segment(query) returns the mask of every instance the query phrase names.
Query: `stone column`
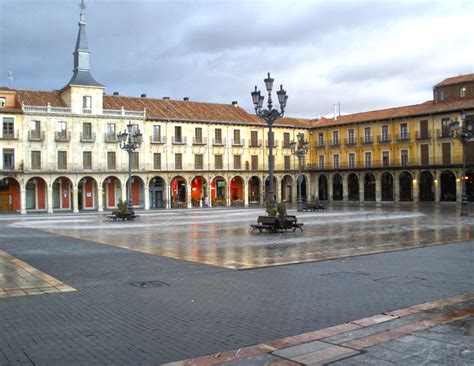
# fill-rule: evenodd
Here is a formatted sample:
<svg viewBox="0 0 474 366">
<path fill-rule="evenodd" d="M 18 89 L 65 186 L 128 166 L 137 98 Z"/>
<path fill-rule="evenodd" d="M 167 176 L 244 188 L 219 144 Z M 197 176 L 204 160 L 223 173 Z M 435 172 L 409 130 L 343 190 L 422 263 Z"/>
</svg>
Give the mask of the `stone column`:
<svg viewBox="0 0 474 366">
<path fill-rule="evenodd" d="M 298 186 L 297 181 L 298 176 L 296 175 L 292 181 L 291 201 L 291 202 L 293 206 L 296 206 L 297 204 L 297 190 Z"/>
<path fill-rule="evenodd" d="M 122 183 L 121 190 L 121 197 L 122 201 L 124 201 L 128 199 L 127 196 L 127 183 L 123 184 Z"/>
<path fill-rule="evenodd" d="M 394 202 L 399 202 L 400 200 L 400 191 L 399 176 L 400 175 L 395 172 L 394 172 L 393 176 L 394 182 L 393 180 L 394 186 Z"/>
<path fill-rule="evenodd" d="M 192 198 L 191 193 L 192 186 L 190 182 L 188 185 L 187 183 L 186 190 L 187 204 L 187 208 L 192 208 L 192 204 L 191 199 Z"/>
<path fill-rule="evenodd" d="M 74 213 L 78 213 L 79 212 L 78 205 L 79 201 L 78 200 L 78 188 L 76 187 L 74 187 L 72 191 L 73 193 L 72 197 L 73 201 L 72 200 L 73 207 L 73 211 Z"/>
<path fill-rule="evenodd" d="M 47 187 L 47 212 L 49 213 L 53 213 L 53 199 L 52 201 L 53 192 L 52 187 Z"/>
<path fill-rule="evenodd" d="M 144 209 L 146 210 L 150 210 L 150 199 L 149 186 L 147 185 L 145 185 L 144 190 Z"/>
<path fill-rule="evenodd" d="M 97 205 L 98 209 L 98 212 L 103 212 L 103 200 L 104 202 L 103 195 L 103 189 L 102 187 L 98 187 L 98 195 L 97 193 L 98 199 Z"/>
<path fill-rule="evenodd" d="M 435 203 L 439 204 L 441 196 L 441 190 L 440 177 L 439 173 L 435 172 L 433 173 L 434 181 L 434 187 L 435 193 L 434 191 L 435 197 Z"/>
<path fill-rule="evenodd" d="M 306 187 L 306 201 L 309 202 L 313 201 L 313 195 L 311 191 L 311 186 L 312 188 L 310 177 L 305 175 Z"/>
<path fill-rule="evenodd" d="M 462 170 L 460 170 L 455 172 L 456 178 L 456 201 L 457 203 L 461 203 L 462 199 L 462 182 L 463 174 Z"/>
<path fill-rule="evenodd" d="M 244 179 L 244 185 L 243 189 L 244 199 L 244 207 L 248 207 L 249 205 L 248 190 L 249 192 L 249 181 Z"/>
<path fill-rule="evenodd" d="M 414 203 L 418 203 L 419 201 L 419 174 L 416 173 L 418 172 L 414 172 L 413 175 L 414 178 L 412 186 L 413 194 L 413 201 Z"/>
<path fill-rule="evenodd" d="M 20 213 L 22 214 L 26 214 L 26 191 L 25 187 L 21 186 L 20 195 Z"/>
<path fill-rule="evenodd" d="M 377 174 L 376 176 L 375 174 L 375 182 L 376 198 L 376 202 L 381 202 L 382 198 L 382 176 L 381 174 Z"/>
<path fill-rule="evenodd" d="M 282 201 L 281 193 L 281 179 L 280 181 L 277 177 L 276 182 L 274 187 L 276 198 L 277 203 Z"/>
<path fill-rule="evenodd" d="M 227 181 L 228 182 L 226 186 L 226 206 L 231 206 L 230 188 L 231 184 L 231 178 L 229 177 Z"/>
<path fill-rule="evenodd" d="M 327 190 L 328 196 L 328 201 L 333 201 L 333 189 L 332 185 L 333 181 L 333 177 L 332 174 L 328 174 L 327 184 L 328 184 Z"/>
<path fill-rule="evenodd" d="M 365 184 L 365 180 L 362 174 L 360 174 L 359 176 L 358 174 L 359 188 L 359 202 L 361 202 L 361 203 L 365 201 L 364 197 L 365 187 L 364 182 Z"/>
<path fill-rule="evenodd" d="M 260 190 L 260 205 L 264 205 L 265 201 L 265 193 L 266 195 L 265 186 L 265 177 L 263 176 L 261 181 Z"/>
<path fill-rule="evenodd" d="M 314 184 L 314 196 L 315 200 L 319 200 L 319 178 L 316 174 Z"/>
<path fill-rule="evenodd" d="M 168 184 L 166 189 L 165 192 L 166 208 L 169 209 L 171 208 L 171 182 L 167 182 L 170 184 Z"/>
<path fill-rule="evenodd" d="M 348 176 L 347 174 L 342 176 L 343 188 L 343 201 L 346 202 L 350 199 L 349 198 L 348 191 L 349 193 L 348 184 Z"/>
</svg>

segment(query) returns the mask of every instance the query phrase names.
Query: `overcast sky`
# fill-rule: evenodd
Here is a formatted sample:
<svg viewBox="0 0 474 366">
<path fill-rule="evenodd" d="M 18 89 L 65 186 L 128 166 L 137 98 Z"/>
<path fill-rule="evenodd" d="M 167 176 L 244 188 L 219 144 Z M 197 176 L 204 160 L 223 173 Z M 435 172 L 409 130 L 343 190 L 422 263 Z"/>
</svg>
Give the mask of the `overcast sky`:
<svg viewBox="0 0 474 366">
<path fill-rule="evenodd" d="M 277 86 L 281 82 L 289 95 L 287 115 L 312 118 L 332 115 L 335 103 L 340 101 L 342 114 L 420 103 L 432 98 L 432 86 L 447 77 L 474 72 L 474 38 L 471 25 L 474 20 L 474 1 L 275 1 L 212 0 L 208 1 L 112 0 L 87 0 L 86 21 L 93 77 L 107 87 L 107 94 L 118 90 L 121 95 L 136 96 L 146 92 L 149 97 L 180 99 L 186 96 L 195 101 L 226 103 L 236 100 L 248 111 L 252 111 L 250 92 L 256 84 L 264 90 L 263 79 L 270 70 Z M 73 59 L 72 55 L 78 30 L 79 0 L 0 0 L 0 85 L 8 85 L 7 72 L 12 69 L 14 75 L 13 88 L 52 90 L 62 88 L 72 76 Z"/>
</svg>

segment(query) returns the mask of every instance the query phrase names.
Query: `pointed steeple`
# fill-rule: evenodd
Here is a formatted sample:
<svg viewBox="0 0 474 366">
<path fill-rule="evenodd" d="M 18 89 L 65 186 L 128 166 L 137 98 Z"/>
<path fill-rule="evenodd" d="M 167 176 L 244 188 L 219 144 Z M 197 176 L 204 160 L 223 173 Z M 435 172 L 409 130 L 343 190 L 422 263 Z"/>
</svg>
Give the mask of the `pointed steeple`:
<svg viewBox="0 0 474 366">
<path fill-rule="evenodd" d="M 79 29 L 74 54 L 74 65 L 73 76 L 67 85 L 94 86 L 104 86 L 95 81 L 90 72 L 90 52 L 88 48 L 86 33 L 85 11 L 86 7 L 84 0 L 81 0 L 80 7 L 81 11 L 80 14 Z"/>
</svg>

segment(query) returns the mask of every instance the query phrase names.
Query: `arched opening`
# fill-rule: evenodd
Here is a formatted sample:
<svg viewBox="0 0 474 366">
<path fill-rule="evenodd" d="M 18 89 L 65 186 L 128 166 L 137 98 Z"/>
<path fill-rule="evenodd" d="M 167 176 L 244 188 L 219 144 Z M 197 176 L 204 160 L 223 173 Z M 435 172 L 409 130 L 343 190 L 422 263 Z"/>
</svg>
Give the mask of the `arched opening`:
<svg viewBox="0 0 474 366">
<path fill-rule="evenodd" d="M 47 185 L 44 179 L 40 177 L 34 177 L 29 179 L 26 185 L 26 210 L 35 211 L 45 211 L 47 208 Z"/>
<path fill-rule="evenodd" d="M 186 208 L 187 206 L 186 180 L 182 176 L 177 176 L 172 179 L 171 184 L 171 208 Z"/>
<path fill-rule="evenodd" d="M 390 173 L 386 172 L 382 174 L 381 179 L 381 185 L 382 201 L 393 201 L 394 199 L 394 190 L 393 177 Z"/>
<path fill-rule="evenodd" d="M 466 186 L 466 192 L 468 200 L 468 201 L 473 202 L 474 202 L 474 171 L 470 170 L 466 172 L 466 178 L 467 178 L 465 182 Z"/>
<path fill-rule="evenodd" d="M 441 189 L 441 195 L 440 199 L 441 201 L 450 202 L 456 201 L 456 178 L 454 174 L 452 172 L 448 171 L 443 171 L 445 172 L 442 172 L 440 177 Z"/>
<path fill-rule="evenodd" d="M 162 208 L 166 208 L 165 180 L 160 177 L 153 177 L 150 181 L 149 186 L 150 204 L 150 208 L 155 209 Z"/>
<path fill-rule="evenodd" d="M 7 177 L 0 180 L 0 212 L 7 212 L 11 213 L 16 212 L 20 212 L 21 208 L 20 198 L 21 194 L 20 186 L 17 180 L 11 177 Z"/>
<path fill-rule="evenodd" d="M 352 201 L 358 201 L 359 199 L 359 183 L 357 175 L 353 173 L 351 173 L 348 178 L 348 199 Z"/>
<path fill-rule="evenodd" d="M 109 176 L 104 180 L 102 185 L 103 193 L 103 207 L 106 209 L 113 209 L 117 208 L 119 200 L 121 199 L 122 192 L 121 188 L 121 182 L 117 177 L 113 176 Z"/>
<path fill-rule="evenodd" d="M 269 196 L 270 182 L 269 177 L 266 177 L 265 182 L 265 200 L 269 200 L 270 197 L 267 196 Z M 277 179 L 274 175 L 273 177 L 273 179 L 274 185 L 273 183 L 274 193 L 274 198 L 276 202 L 276 195 L 277 183 Z"/>
<path fill-rule="evenodd" d="M 97 184 L 94 178 L 90 177 L 84 177 L 79 181 L 78 186 L 78 206 L 79 210 L 92 210 L 97 208 Z"/>
<path fill-rule="evenodd" d="M 292 202 L 292 190 L 293 180 L 291 176 L 287 175 L 286 175 L 282 178 L 281 183 L 281 201 L 284 202 L 288 202 L 288 203 Z"/>
<path fill-rule="evenodd" d="M 212 180 L 211 185 L 211 196 L 212 206 L 226 206 L 226 182 L 224 178 L 220 176 L 217 176 Z"/>
<path fill-rule="evenodd" d="M 196 176 L 191 183 L 191 199 L 192 207 L 202 207 L 208 204 L 207 201 L 208 200 L 207 195 L 207 182 L 205 178 L 201 176 Z"/>
<path fill-rule="evenodd" d="M 364 178 L 364 201 L 375 201 L 376 199 L 376 182 L 375 177 L 372 173 L 367 173 Z"/>
<path fill-rule="evenodd" d="M 343 199 L 343 179 L 341 175 L 336 173 L 333 177 L 332 185 L 333 195 L 333 200 L 336 201 L 342 201 Z"/>
<path fill-rule="evenodd" d="M 251 205 L 258 205 L 260 204 L 261 194 L 260 189 L 261 183 L 260 179 L 256 176 L 252 176 L 249 180 L 249 186 L 248 193 L 249 197 L 248 197 L 250 206 Z"/>
<path fill-rule="evenodd" d="M 422 201 L 434 201 L 434 181 L 433 177 L 431 173 L 427 171 L 425 171 L 420 174 L 419 181 L 419 200 Z"/>
<path fill-rule="evenodd" d="M 320 175 L 318 179 L 318 194 L 319 200 L 327 201 L 328 197 L 328 188 L 327 179 L 325 175 Z"/>
<path fill-rule="evenodd" d="M 305 202 L 307 201 L 307 179 L 305 175 L 300 175 L 297 179 L 297 196 L 299 193 L 299 188 L 298 179 L 301 179 L 301 193 L 302 201 Z"/>
<path fill-rule="evenodd" d="M 144 206 L 144 183 L 141 177 L 137 176 L 132 176 L 131 179 L 131 189 L 132 207 L 137 208 L 143 208 Z M 128 181 L 127 179 L 126 186 L 127 198 L 129 197 L 128 188 Z"/>
<path fill-rule="evenodd" d="M 232 178 L 230 182 L 230 193 L 231 205 L 234 206 L 243 206 L 244 204 L 244 185 L 243 180 L 241 177 L 237 176 L 233 178 Z"/>
<path fill-rule="evenodd" d="M 52 193 L 53 209 L 58 211 L 65 210 L 73 210 L 72 203 L 72 184 L 71 180 L 66 177 L 58 177 L 53 183 L 52 189 Z"/>
<path fill-rule="evenodd" d="M 400 201 L 412 201 L 413 197 L 412 192 L 413 183 L 413 179 L 411 174 L 407 172 L 402 172 L 399 177 L 400 193 Z"/>
</svg>

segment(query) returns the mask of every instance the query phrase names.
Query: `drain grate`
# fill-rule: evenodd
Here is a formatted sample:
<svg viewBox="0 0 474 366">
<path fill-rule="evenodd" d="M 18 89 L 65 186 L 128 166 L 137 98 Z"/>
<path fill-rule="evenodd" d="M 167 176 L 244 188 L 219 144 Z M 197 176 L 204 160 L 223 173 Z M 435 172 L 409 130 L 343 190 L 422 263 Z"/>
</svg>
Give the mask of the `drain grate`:
<svg viewBox="0 0 474 366">
<path fill-rule="evenodd" d="M 128 283 L 132 286 L 140 288 L 151 288 L 163 287 L 167 287 L 171 286 L 167 283 L 161 281 L 155 280 L 153 281 L 144 281 Z"/>
</svg>

